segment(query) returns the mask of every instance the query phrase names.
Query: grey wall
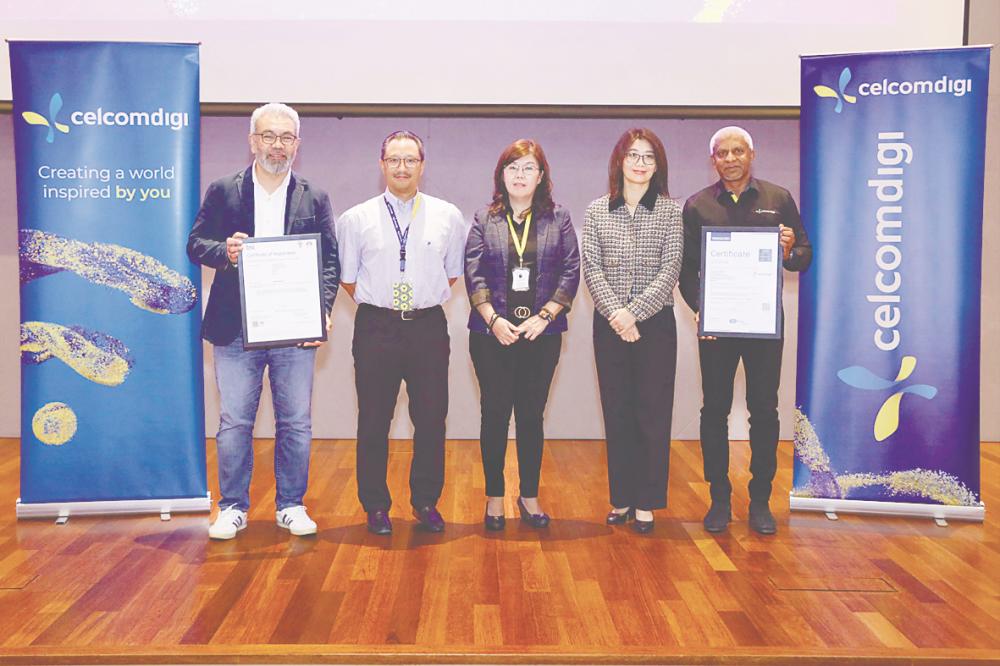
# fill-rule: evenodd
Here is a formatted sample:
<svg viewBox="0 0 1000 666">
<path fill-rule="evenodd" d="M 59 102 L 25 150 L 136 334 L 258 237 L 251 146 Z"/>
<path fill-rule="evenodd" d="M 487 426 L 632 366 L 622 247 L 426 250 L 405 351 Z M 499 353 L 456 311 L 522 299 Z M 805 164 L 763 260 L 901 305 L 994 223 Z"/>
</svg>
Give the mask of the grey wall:
<svg viewBox="0 0 1000 666">
<path fill-rule="evenodd" d="M 389 119 L 351 119 L 303 118 L 303 143 L 297 167 L 302 173 L 330 191 L 337 213 L 383 189 L 377 165 L 378 147 L 382 138 L 393 129 L 406 126 L 425 138 L 428 152 L 423 191 L 454 201 L 470 221 L 475 210 L 490 201 L 492 173 L 498 153 L 512 140 L 526 135 L 542 142 L 550 162 L 556 200 L 570 209 L 579 233 L 586 205 L 606 190 L 606 162 L 612 146 L 629 122 L 611 120 Z M 547 436 L 554 438 L 603 438 L 603 431 L 591 339 L 592 302 L 583 286 L 570 318 L 570 322 L 547 413 Z M 333 337 L 320 353 L 314 407 L 316 436 L 354 437 L 356 408 L 350 352 L 354 306 L 343 293 L 335 304 Z M 477 438 L 479 429 L 478 389 L 468 354 L 466 325 L 469 309 L 463 285 L 456 284 L 447 308 L 452 340 L 449 437 Z M 674 196 L 685 196 L 716 179 L 707 159 L 707 141 L 719 122 L 671 120 L 648 123 L 666 142 L 670 167 L 670 186 Z M 696 440 L 700 396 L 693 319 L 685 305 L 676 306 L 680 333 L 674 437 Z M 797 194 L 797 124 L 793 120 L 746 123 L 760 145 L 757 165 L 760 175 L 786 184 Z M 247 163 L 246 122 L 243 118 L 211 118 L 203 121 L 203 180 L 205 184 Z M 206 352 L 206 386 L 209 432 L 214 432 L 217 405 L 210 356 Z M 410 437 L 404 391 L 392 432 L 396 437 Z M 794 348 L 795 277 L 788 281 L 789 344 Z M 791 410 L 794 382 L 794 356 L 786 366 L 784 410 Z M 258 433 L 271 433 L 271 414 L 263 408 Z M 735 431 L 744 432 L 745 418 L 742 408 L 734 411 Z"/>
<path fill-rule="evenodd" d="M 981 438 L 987 441 L 1000 441 L 1000 343 L 1000 260 L 1000 165 L 1000 161 L 996 157 L 1000 152 L 1000 53 L 995 47 L 991 53 L 990 92 L 988 103 L 984 211 L 982 292 L 981 427 Z M 1000 44 L 1000 3 L 996 0 L 970 0 L 969 29 L 969 45 Z"/>
<path fill-rule="evenodd" d="M 331 193 L 337 214 L 383 189 L 377 164 L 379 142 L 392 128 L 407 127 L 426 137 L 428 156 L 423 190 L 455 202 L 470 221 L 473 212 L 490 199 L 492 170 L 500 150 L 513 139 L 526 135 L 538 139 L 548 152 L 557 201 L 570 208 L 579 232 L 586 204 L 606 190 L 606 160 L 614 141 L 631 122 L 614 120 L 498 119 L 358 119 L 304 118 L 297 170 Z M 547 435 L 552 438 L 602 438 L 603 432 L 591 341 L 592 304 L 585 287 L 580 287 L 547 412 Z M 0 334 L 8 353 L 0 355 L 0 381 L 5 399 L 0 402 L 0 436 L 16 436 L 19 432 L 19 365 L 15 350 L 19 331 L 13 157 L 0 161 L 0 284 L 9 285 L 0 296 Z M 356 412 L 350 344 L 355 306 L 343 292 L 335 303 L 333 336 L 319 353 L 314 402 L 314 432 L 317 437 L 354 437 Z M 670 185 L 673 196 L 683 198 L 716 179 L 707 159 L 707 137 L 726 121 L 663 120 L 647 123 L 665 140 L 670 164 Z M 463 285 L 457 283 L 447 309 L 452 339 L 449 437 L 474 438 L 478 436 L 478 392 L 467 349 L 466 322 L 469 310 Z M 756 175 L 782 184 L 798 195 L 798 123 L 794 121 L 743 121 L 756 139 Z M 682 439 L 696 439 L 700 397 L 696 341 L 691 313 L 678 297 L 675 310 L 679 330 L 678 371 L 673 436 Z M 245 118 L 205 118 L 202 124 L 202 189 L 213 180 L 249 163 Z M 995 293 L 996 271 L 989 265 L 990 249 L 986 245 L 984 283 L 984 419 L 983 438 L 999 439 L 997 418 L 985 408 L 997 393 L 989 371 L 991 340 L 997 340 Z M 786 350 L 782 381 L 781 412 L 786 415 L 782 436 L 789 438 L 794 389 L 798 279 L 793 273 L 785 282 Z M 210 346 L 205 345 L 206 429 L 213 434 L 217 424 L 217 401 Z M 731 422 L 734 437 L 745 437 L 746 425 L 741 375 Z M 257 432 L 262 437 L 274 433 L 269 395 L 264 394 Z M 11 117 L 0 115 L 0 151 L 13 156 Z M 401 395 L 393 436 L 410 437 L 404 390 Z M 203 272 L 206 294 L 211 278 L 211 270 Z M 986 225 L 995 237 L 996 214 Z"/>
</svg>

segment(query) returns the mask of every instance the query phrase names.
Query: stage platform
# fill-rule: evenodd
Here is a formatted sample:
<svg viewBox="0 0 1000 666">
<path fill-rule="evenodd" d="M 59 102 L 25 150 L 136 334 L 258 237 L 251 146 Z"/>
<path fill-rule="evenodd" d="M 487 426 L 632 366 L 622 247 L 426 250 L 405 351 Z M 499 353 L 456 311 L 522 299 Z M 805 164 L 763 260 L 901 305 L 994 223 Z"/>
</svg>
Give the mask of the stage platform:
<svg viewBox="0 0 1000 666">
<path fill-rule="evenodd" d="M 48 520 L 15 521 L 14 506 L 19 484 L 18 441 L 0 438 L 0 664 L 329 663 L 854 664 L 981 663 L 1000 661 L 1000 444 L 983 444 L 982 473 L 986 522 L 938 526 L 930 519 L 790 514 L 791 444 L 782 442 L 772 508 L 778 518 L 778 535 L 761 537 L 747 528 L 747 445 L 733 444 L 734 522 L 726 535 L 705 534 L 700 521 L 709 504 L 697 441 L 673 443 L 668 509 L 657 512 L 654 533 L 640 536 L 628 528 L 606 526 L 607 488 L 603 441 L 551 441 L 546 444 L 540 500 L 554 520 L 546 531 L 521 525 L 515 510 L 516 464 L 512 443 L 508 455 L 507 530 L 498 534 L 483 530 L 484 490 L 478 442 L 449 441 L 445 491 L 439 506 L 448 524 L 443 535 L 417 532 L 408 501 L 409 442 L 394 442 L 389 463 L 395 533 L 389 538 L 369 535 L 356 496 L 353 441 L 315 441 L 307 506 L 320 528 L 316 537 L 294 538 L 274 523 L 273 442 L 258 440 L 249 527 L 234 541 L 209 542 L 206 514 L 138 517 L 73 517 L 63 526 Z M 213 441 L 209 441 L 210 489 L 217 498 Z"/>
</svg>

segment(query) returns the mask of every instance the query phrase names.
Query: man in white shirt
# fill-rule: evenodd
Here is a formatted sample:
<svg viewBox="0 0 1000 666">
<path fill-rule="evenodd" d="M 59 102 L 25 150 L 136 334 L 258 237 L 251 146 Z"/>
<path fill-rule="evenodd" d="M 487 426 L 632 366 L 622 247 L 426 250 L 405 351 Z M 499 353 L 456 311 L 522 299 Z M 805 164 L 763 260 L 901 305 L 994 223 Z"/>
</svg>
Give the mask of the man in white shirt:
<svg viewBox="0 0 1000 666">
<path fill-rule="evenodd" d="M 311 396 L 316 343 L 265 349 L 244 350 L 237 264 L 245 238 L 320 233 L 321 242 L 323 301 L 328 314 L 339 287 L 339 266 L 331 204 L 327 194 L 290 170 L 300 144 L 298 114 L 287 105 L 271 103 L 254 110 L 248 140 L 255 159 L 248 168 L 211 183 L 189 236 L 188 255 L 192 261 L 216 270 L 203 322 L 202 337 L 213 344 L 213 355 L 220 400 L 220 423 L 217 439 L 220 492 L 219 512 L 208 533 L 212 539 L 231 539 L 246 526 L 253 458 L 252 435 L 261 392 L 264 368 L 268 368 L 276 419 L 275 460 L 277 524 L 297 536 L 315 534 L 317 527 L 302 504 L 307 485 L 311 438 Z"/>
<path fill-rule="evenodd" d="M 379 165 L 387 185 L 385 192 L 346 211 L 337 222 L 342 285 L 358 304 L 353 345 L 358 403 L 357 478 L 360 501 L 368 515 L 367 528 L 374 534 L 391 534 L 392 528 L 388 513 L 392 501 L 386 481 L 389 431 L 401 382 L 406 381 L 410 416 L 414 426 L 414 454 L 410 470 L 410 499 L 414 514 L 424 529 L 440 533 L 445 524 L 435 505 L 443 487 L 445 428 L 448 400 L 449 335 L 442 304 L 451 297 L 451 286 L 463 272 L 466 227 L 461 213 L 454 205 L 418 191 L 424 167 L 423 140 L 409 131 L 396 131 L 383 140 Z"/>
</svg>

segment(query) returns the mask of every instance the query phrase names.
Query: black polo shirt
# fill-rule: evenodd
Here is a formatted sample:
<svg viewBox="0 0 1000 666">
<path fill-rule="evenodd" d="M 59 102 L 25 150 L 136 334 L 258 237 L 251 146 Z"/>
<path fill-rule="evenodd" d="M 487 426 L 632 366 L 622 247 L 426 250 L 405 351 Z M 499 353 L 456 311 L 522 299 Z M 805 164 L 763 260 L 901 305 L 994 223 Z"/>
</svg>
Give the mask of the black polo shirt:
<svg viewBox="0 0 1000 666">
<path fill-rule="evenodd" d="M 784 269 L 792 271 L 802 271 L 808 268 L 812 259 L 812 247 L 802 223 L 798 209 L 791 195 L 785 188 L 752 177 L 745 191 L 735 201 L 721 180 L 699 191 L 687 199 L 683 209 L 684 233 L 684 252 L 679 283 L 682 296 L 691 309 L 697 312 L 699 308 L 701 249 L 701 229 L 705 226 L 758 226 L 762 227 L 783 225 L 792 229 L 795 234 L 795 241 L 789 257 L 783 261 Z"/>
</svg>

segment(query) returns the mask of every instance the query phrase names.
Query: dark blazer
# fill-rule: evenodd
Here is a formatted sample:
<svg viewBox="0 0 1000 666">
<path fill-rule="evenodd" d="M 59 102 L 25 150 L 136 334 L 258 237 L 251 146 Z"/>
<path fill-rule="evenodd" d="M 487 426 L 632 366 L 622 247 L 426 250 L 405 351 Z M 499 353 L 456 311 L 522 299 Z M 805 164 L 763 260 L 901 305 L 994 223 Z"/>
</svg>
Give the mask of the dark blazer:
<svg viewBox="0 0 1000 666">
<path fill-rule="evenodd" d="M 566 315 L 578 290 L 580 278 L 580 257 L 577 236 L 572 224 L 569 212 L 557 204 L 552 212 L 532 220 L 537 230 L 537 268 L 534 312 L 552 300 L 563 306 L 562 312 L 546 327 L 544 334 L 561 333 L 567 329 Z M 501 316 L 508 317 L 507 297 L 509 247 L 509 230 L 506 217 L 489 215 L 489 208 L 477 212 L 466 243 L 465 262 L 465 282 L 472 306 L 468 327 L 474 332 L 487 333 L 486 323 L 475 307 L 489 300 Z"/>
<path fill-rule="evenodd" d="M 225 240 L 238 231 L 254 237 L 254 187 L 251 171 L 253 164 L 248 169 L 213 182 L 208 188 L 188 239 L 187 252 L 192 262 L 216 269 L 201 329 L 201 337 L 217 345 L 227 345 L 243 333 L 239 293 L 238 270 L 228 261 Z M 293 172 L 290 177 L 285 212 L 285 234 L 320 233 L 321 239 L 323 298 L 327 313 L 332 306 L 339 286 L 339 262 L 330 200 L 327 194 Z"/>
</svg>

